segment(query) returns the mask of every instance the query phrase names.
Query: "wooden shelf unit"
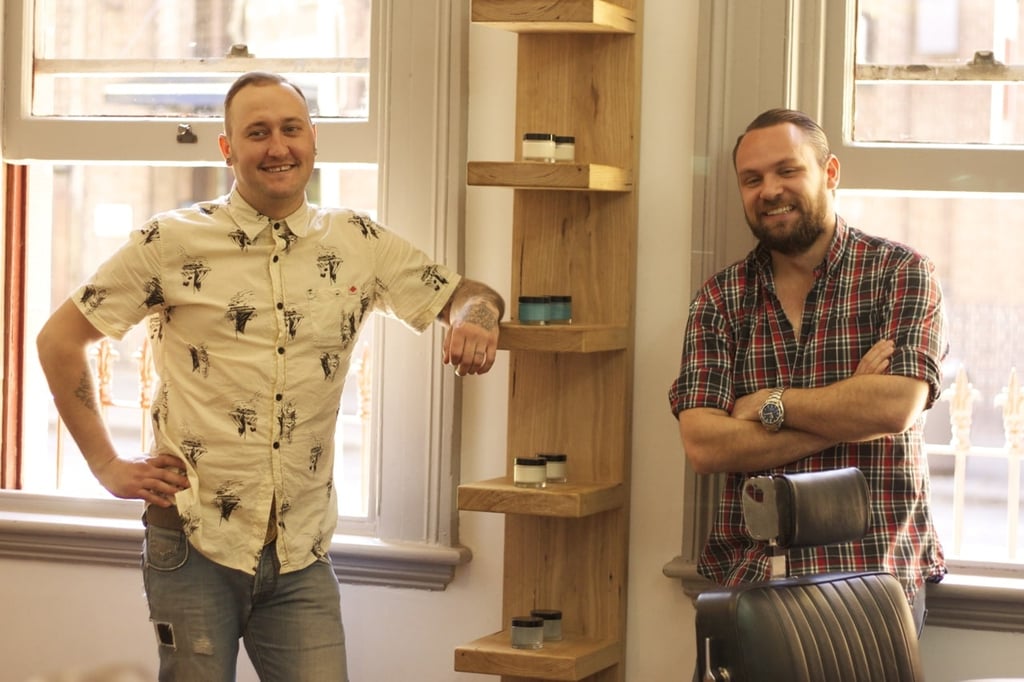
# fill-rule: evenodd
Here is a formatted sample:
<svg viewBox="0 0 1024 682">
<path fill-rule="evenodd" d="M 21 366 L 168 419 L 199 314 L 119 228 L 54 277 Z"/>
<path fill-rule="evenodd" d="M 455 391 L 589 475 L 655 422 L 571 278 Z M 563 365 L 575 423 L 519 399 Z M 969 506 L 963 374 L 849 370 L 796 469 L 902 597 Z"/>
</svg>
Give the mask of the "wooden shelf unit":
<svg viewBox="0 0 1024 682">
<path fill-rule="evenodd" d="M 469 162 L 467 180 L 469 185 L 535 189 L 625 192 L 632 190 L 632 173 L 626 169 L 597 164 L 581 164 L 562 162 L 549 163 L 534 161 L 521 162 Z"/>
<path fill-rule="evenodd" d="M 622 507 L 625 496 L 624 486 L 619 483 L 576 484 L 563 483 L 553 484 L 543 489 L 527 489 L 516 487 L 510 478 L 502 477 L 477 483 L 460 485 L 458 491 L 458 505 L 460 510 L 578 518 Z"/>
<path fill-rule="evenodd" d="M 598 640 L 568 635 L 562 641 L 546 643 L 544 649 L 535 651 L 514 649 L 509 646 L 510 632 L 506 630 L 482 638 L 466 645 L 457 647 L 455 671 L 506 675 L 547 680 L 580 680 L 610 667 L 621 659 L 620 645 L 614 640 Z"/>
<path fill-rule="evenodd" d="M 520 33 L 554 32 L 559 33 L 579 32 L 584 33 L 634 33 L 636 29 L 636 16 L 633 10 L 622 5 L 602 0 L 561 0 L 557 2 L 540 2 L 536 0 L 472 0 L 472 22 Z"/>
<path fill-rule="evenodd" d="M 624 326 L 571 324 L 567 325 L 528 325 L 513 323 L 502 323 L 498 349 L 507 350 L 586 353 L 619 350 L 625 349 L 630 341 L 628 329 Z"/>
<path fill-rule="evenodd" d="M 455 670 L 497 675 L 505 682 L 532 680 L 584 680 L 591 682 L 625 681 L 626 619 L 638 196 L 635 190 L 639 129 L 641 0 L 472 0 L 473 22 L 517 33 L 516 140 L 531 131 L 575 136 L 575 162 L 524 162 L 518 147 L 513 161 L 475 161 L 468 164 L 469 185 L 508 188 L 513 194 L 511 318 L 502 324 L 500 347 L 508 352 L 510 366 L 506 473 L 503 477 L 458 486 L 459 510 L 505 514 L 504 569 L 501 630 L 455 649 Z M 560 609 L 567 638 L 532 652 L 511 648 L 508 627 L 512 617 L 526 615 L 534 608 Z M 512 486 L 513 457 L 563 451 L 568 455 L 569 481 L 539 490 Z M 526 325 L 515 322 L 519 295 L 572 295 L 572 324 Z"/>
</svg>

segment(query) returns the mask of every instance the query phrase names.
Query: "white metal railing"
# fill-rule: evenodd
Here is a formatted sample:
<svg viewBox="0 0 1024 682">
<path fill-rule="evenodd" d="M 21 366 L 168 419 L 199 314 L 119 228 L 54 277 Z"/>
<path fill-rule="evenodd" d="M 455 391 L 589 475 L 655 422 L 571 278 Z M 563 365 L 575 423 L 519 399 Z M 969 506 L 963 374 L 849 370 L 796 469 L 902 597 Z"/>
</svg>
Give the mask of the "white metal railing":
<svg viewBox="0 0 1024 682">
<path fill-rule="evenodd" d="M 969 382 L 965 368 L 959 368 L 953 384 L 942 392 L 940 399 L 949 403 L 951 438 L 948 444 L 927 444 L 928 455 L 948 456 L 953 458 L 952 493 L 952 538 L 943 538 L 946 552 L 950 558 L 973 559 L 972 553 L 965 551 L 965 533 L 972 529 L 966 527 L 965 511 L 969 502 L 967 468 L 969 458 L 992 458 L 1006 460 L 1006 489 L 1005 518 L 1006 524 L 1005 555 L 997 558 L 1010 562 L 1020 562 L 1019 532 L 1020 524 L 1021 458 L 1024 453 L 1024 391 L 1019 382 L 1015 368 L 1011 370 L 1007 383 L 994 399 L 994 406 L 1002 411 L 1004 443 L 997 447 L 972 445 L 970 435 L 975 406 L 981 401 L 981 395 Z M 988 485 L 987 492 L 995 492 Z"/>
</svg>

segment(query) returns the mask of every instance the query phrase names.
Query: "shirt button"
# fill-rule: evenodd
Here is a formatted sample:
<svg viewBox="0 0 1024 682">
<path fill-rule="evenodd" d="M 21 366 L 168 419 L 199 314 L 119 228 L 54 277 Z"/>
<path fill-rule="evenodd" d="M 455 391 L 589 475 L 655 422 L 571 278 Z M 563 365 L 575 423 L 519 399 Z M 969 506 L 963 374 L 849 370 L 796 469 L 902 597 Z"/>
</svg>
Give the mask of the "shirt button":
<svg viewBox="0 0 1024 682">
<path fill-rule="evenodd" d="M 279 449 L 280 447 L 280 443 L 276 441 L 273 444 L 273 448 L 275 449 Z"/>
<path fill-rule="evenodd" d="M 285 349 L 283 347 L 279 347 L 276 351 L 280 354 L 284 354 L 285 353 Z"/>
<path fill-rule="evenodd" d="M 280 229 L 280 224 L 281 223 L 277 222 L 275 223 L 274 224 L 274 228 L 275 230 Z"/>
<path fill-rule="evenodd" d="M 283 398 L 283 394 L 279 393 L 275 395 L 275 399 L 280 402 Z"/>
<path fill-rule="evenodd" d="M 278 302 L 276 306 L 278 310 L 279 310 L 283 309 L 284 305 L 282 304 L 284 303 Z"/>
<path fill-rule="evenodd" d="M 273 262 L 276 263 L 279 261 L 279 257 L 278 255 L 274 255 L 272 259 Z"/>
</svg>

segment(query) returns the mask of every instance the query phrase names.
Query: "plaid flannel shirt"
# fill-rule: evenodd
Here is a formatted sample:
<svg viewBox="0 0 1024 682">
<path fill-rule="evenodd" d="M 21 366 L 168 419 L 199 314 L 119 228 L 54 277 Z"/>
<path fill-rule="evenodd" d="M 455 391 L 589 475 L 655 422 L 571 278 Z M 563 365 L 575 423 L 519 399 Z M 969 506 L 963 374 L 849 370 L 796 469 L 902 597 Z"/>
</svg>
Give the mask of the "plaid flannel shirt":
<svg viewBox="0 0 1024 682">
<path fill-rule="evenodd" d="M 941 363 L 947 348 L 941 294 L 931 261 L 905 246 L 865 234 L 838 218 L 835 236 L 805 303 L 799 341 L 775 294 L 770 254 L 762 246 L 709 280 L 691 303 L 680 373 L 668 392 L 673 413 L 700 407 L 732 411 L 736 397 L 777 386 L 811 388 L 827 386 L 852 375 L 863 355 L 879 340 L 892 339 L 896 345 L 888 373 L 922 379 L 930 384 L 929 408 L 941 392 Z M 796 575 L 835 571 L 885 570 L 899 577 L 911 599 L 924 580 L 939 581 L 946 571 L 942 549 L 931 521 L 927 462 L 923 449 L 923 416 L 906 432 L 866 442 L 840 444 L 766 473 L 820 471 L 852 466 L 862 469 L 871 490 L 871 526 L 865 538 L 856 542 L 790 551 L 790 573 Z M 722 585 L 765 580 L 770 575 L 765 543 L 751 539 L 744 528 L 741 503 L 742 483 L 751 474 L 729 473 L 714 524 L 700 559 L 699 572 Z"/>
</svg>

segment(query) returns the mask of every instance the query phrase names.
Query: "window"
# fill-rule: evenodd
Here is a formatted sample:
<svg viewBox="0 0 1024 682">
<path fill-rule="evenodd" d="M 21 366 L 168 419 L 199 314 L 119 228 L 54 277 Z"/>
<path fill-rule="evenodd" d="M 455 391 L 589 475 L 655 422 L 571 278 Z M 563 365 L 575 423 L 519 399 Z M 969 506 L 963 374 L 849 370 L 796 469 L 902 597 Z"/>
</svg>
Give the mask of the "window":
<svg viewBox="0 0 1024 682">
<path fill-rule="evenodd" d="M 874 37 L 869 48 L 855 51 L 853 91 L 824 93 L 827 104 L 843 102 L 843 134 L 836 152 L 842 161 L 851 147 L 863 152 L 866 163 L 876 151 L 891 153 L 898 172 L 917 177 L 916 182 L 878 177 L 866 167 L 844 168 L 837 205 L 847 219 L 876 233 L 915 246 L 935 260 L 943 286 L 950 329 L 950 354 L 946 361 L 946 397 L 928 413 L 926 434 L 937 526 L 954 569 L 985 570 L 998 563 L 1018 564 L 1024 576 L 1024 535 L 1019 523 L 1021 512 L 1020 425 L 1022 397 L 1015 367 L 1024 368 L 1024 346 L 1019 336 L 1024 300 L 1017 291 L 1014 263 L 1007 258 L 1024 247 L 1024 222 L 1016 218 L 1024 201 L 1023 188 L 1004 187 L 1000 163 L 979 168 L 972 156 L 1002 150 L 1004 157 L 1024 155 L 1020 76 L 996 66 L 1024 64 L 1024 16 L 1019 2 L 1000 0 L 945 2 L 940 12 L 926 11 L 920 2 L 905 7 L 875 0 L 858 1 L 856 31 L 869 24 Z M 898 158 L 921 152 L 933 170 L 924 179 Z M 908 40 L 908 31 L 932 34 L 931 41 Z M 976 175 L 963 187 L 964 164 L 970 164 Z M 944 49 L 936 50 L 935 36 L 943 36 Z"/>
<path fill-rule="evenodd" d="M 461 143 L 462 10 L 440 0 L 309 0 L 288 4 L 268 0 L 123 3 L 88 8 L 70 0 L 26 0 L 9 4 L 5 28 L 4 161 L 25 165 L 28 186 L 25 234 L 13 235 L 16 223 L 5 224 L 5 245 L 24 239 L 25 299 L 9 313 L 25 327 L 16 353 L 23 353 L 20 419 L 11 417 L 4 430 L 21 425 L 17 444 L 5 438 L 3 460 L 20 465 L 23 493 L 0 493 L 0 508 L 31 510 L 34 527 L 45 528 L 51 511 L 84 523 L 113 516 L 137 527 L 139 504 L 113 500 L 92 481 L 70 439 L 62 435 L 34 354 L 34 335 L 53 308 L 134 228 L 158 211 L 226 193 L 233 181 L 216 147 L 224 91 L 237 74 L 254 69 L 281 72 L 303 87 L 318 127 L 318 168 L 309 189 L 311 201 L 366 210 L 425 250 L 456 266 L 463 150 Z M 341 579 L 440 588 L 469 554 L 457 546 L 453 517 L 453 421 L 458 401 L 457 384 L 440 366 L 440 329 L 417 336 L 384 319 L 366 325 L 347 383 L 337 437 L 336 465 L 341 521 L 332 554 Z M 147 379 L 142 329 L 95 360 L 109 386 L 108 420 L 126 452 L 143 449 Z M 0 550 L 47 555 L 46 542 L 6 543 L 0 536 Z M 401 424 L 384 426 L 382 414 L 404 414 Z M 116 557 L 126 549 L 108 533 Z M 0 514 L 0 535 L 12 528 Z"/>
<path fill-rule="evenodd" d="M 318 121 L 321 162 L 377 162 L 376 124 L 381 101 L 374 101 L 374 87 L 387 58 L 371 59 L 373 42 L 371 0 L 315 1 L 288 4 L 261 0 L 224 0 L 114 4 L 91 6 L 69 0 L 21 0 L 10 4 L 7 29 L 14 43 L 7 59 L 5 159 L 107 160 L 221 165 L 217 145 L 201 142 L 215 139 L 221 128 L 218 112 L 227 86 L 242 72 L 258 69 L 283 73 L 303 88 Z M 197 136 L 194 143 L 178 139 L 182 124 Z M 389 8 L 392 2 L 377 3 L 378 7 Z M 392 15 L 378 12 L 386 21 Z"/>
<path fill-rule="evenodd" d="M 706 157 L 706 174 L 697 177 L 694 251 L 705 253 L 694 273 L 693 287 L 727 263 L 743 256 L 752 244 L 734 188 L 730 154 L 737 135 L 757 113 L 773 106 L 797 107 L 817 117 L 827 131 L 842 170 L 837 210 L 854 226 L 910 244 L 936 261 L 947 303 L 951 350 L 946 369 L 944 398 L 927 415 L 927 441 L 936 520 L 952 573 L 929 598 L 929 623 L 977 628 L 1019 630 L 1024 624 L 1005 604 L 1019 597 L 1021 581 L 1024 581 L 1024 534 L 1020 532 L 1022 390 L 1014 368 L 1024 369 L 1023 303 L 1012 257 L 1021 251 L 1024 226 L 1017 217 L 1024 199 L 1024 183 L 1017 169 L 1024 158 L 1020 101 L 1024 73 L 1024 10 L 1016 0 L 762 0 L 755 11 L 746 3 L 702 2 L 702 49 L 709 72 L 701 77 L 708 104 L 698 117 L 698 153 Z M 700 589 L 693 568 L 712 516 L 718 481 L 689 473 L 683 554 L 666 566 L 665 573 L 682 578 L 688 589 Z M 992 586 L 1014 584 L 1018 597 Z M 747 44 L 751 50 L 730 50 L 728 45 Z"/>
<path fill-rule="evenodd" d="M 20 469 L 23 490 L 110 497 L 88 470 L 82 455 L 61 427 L 34 354 L 34 335 L 49 313 L 125 239 L 129 231 L 160 210 L 191 204 L 197 196 L 216 197 L 230 190 L 233 175 L 224 167 L 122 166 L 35 163 L 28 167 L 29 208 L 26 235 L 26 271 L 40 284 L 26 289 L 25 389 L 22 393 L 22 445 L 24 452 L 47 452 L 53 456 L 24 458 Z M 343 523 L 353 533 L 375 522 L 374 497 L 375 488 L 374 445 L 368 437 L 373 420 L 372 401 L 374 354 L 374 326 L 368 324 L 359 340 L 346 384 L 337 436 L 335 474 Z M 153 381 L 145 324 L 138 325 L 121 342 L 105 341 L 94 353 L 94 369 L 99 378 L 106 420 L 122 454 L 144 451 L 148 448 L 149 399 Z M 334 165 L 318 169 L 310 186 L 311 200 L 319 204 L 352 206 L 376 214 L 376 164 Z"/>
</svg>

